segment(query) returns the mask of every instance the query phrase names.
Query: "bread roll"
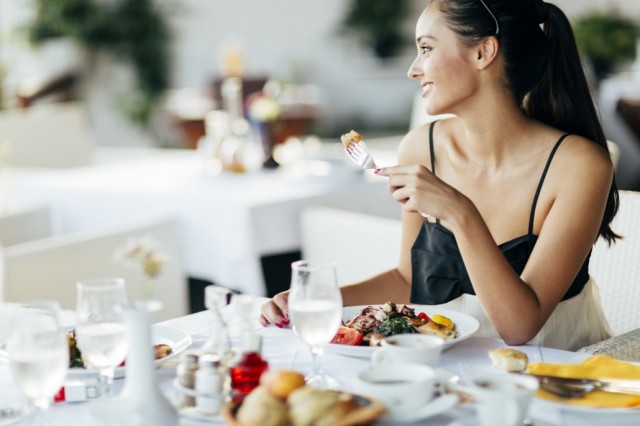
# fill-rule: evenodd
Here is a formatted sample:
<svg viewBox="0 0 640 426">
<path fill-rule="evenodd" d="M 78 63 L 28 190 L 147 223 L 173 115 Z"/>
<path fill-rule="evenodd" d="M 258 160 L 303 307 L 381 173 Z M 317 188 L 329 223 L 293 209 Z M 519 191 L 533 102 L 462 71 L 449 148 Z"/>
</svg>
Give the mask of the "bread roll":
<svg viewBox="0 0 640 426">
<path fill-rule="evenodd" d="M 294 426 L 309 426 L 314 425 L 316 421 L 328 411 L 339 399 L 339 393 L 331 391 L 315 388 L 305 386 L 294 391 L 290 395 L 287 401 L 291 420 Z"/>
<path fill-rule="evenodd" d="M 524 352 L 515 349 L 507 348 L 500 348 L 498 349 L 493 349 L 489 351 L 489 356 L 492 362 L 493 369 L 494 368 L 501 371 L 510 372 L 516 372 L 523 371 L 527 368 L 528 358 Z"/>
<path fill-rule="evenodd" d="M 245 397 L 237 413 L 236 417 L 239 423 L 243 426 L 280 426 L 289 424 L 289 416 L 287 406 L 284 402 L 269 393 L 264 386 L 259 386 Z"/>
<path fill-rule="evenodd" d="M 269 370 L 262 374 L 260 380 L 260 384 L 266 388 L 272 395 L 282 400 L 286 400 L 290 393 L 296 389 L 305 385 L 305 380 L 302 374 L 294 370 L 282 369 L 284 370 Z"/>
</svg>

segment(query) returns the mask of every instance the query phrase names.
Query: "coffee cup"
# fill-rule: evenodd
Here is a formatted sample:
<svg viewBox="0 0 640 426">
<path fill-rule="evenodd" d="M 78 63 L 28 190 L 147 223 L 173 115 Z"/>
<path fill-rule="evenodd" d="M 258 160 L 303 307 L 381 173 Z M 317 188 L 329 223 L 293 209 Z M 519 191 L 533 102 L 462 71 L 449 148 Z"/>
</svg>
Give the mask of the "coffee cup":
<svg viewBox="0 0 640 426">
<path fill-rule="evenodd" d="M 372 365 L 411 364 L 420 364 L 435 367 L 437 364 L 444 344 L 444 340 L 437 336 L 422 334 L 400 334 L 387 337 L 381 341 L 381 347 L 376 349 L 372 355 Z"/>
<path fill-rule="evenodd" d="M 360 393 L 374 398 L 382 402 L 387 408 L 389 416 L 401 416 L 419 408 L 428 402 L 433 398 L 436 381 L 436 374 L 432 367 L 421 364 L 392 364 L 390 365 L 380 365 L 371 367 L 358 374 L 356 382 L 356 390 Z"/>
<path fill-rule="evenodd" d="M 539 385 L 538 381 L 532 377 L 522 375 L 505 373 L 489 373 L 474 377 L 471 387 L 469 392 L 476 401 L 476 409 L 480 426 L 513 426 L 522 425 L 532 398 Z"/>
</svg>

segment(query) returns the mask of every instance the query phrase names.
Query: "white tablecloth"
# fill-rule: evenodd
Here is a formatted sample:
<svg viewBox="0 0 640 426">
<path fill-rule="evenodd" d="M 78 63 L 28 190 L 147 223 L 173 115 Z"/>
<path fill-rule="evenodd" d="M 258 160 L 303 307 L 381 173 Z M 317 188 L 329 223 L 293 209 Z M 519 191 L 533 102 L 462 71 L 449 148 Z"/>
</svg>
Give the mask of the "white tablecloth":
<svg viewBox="0 0 640 426">
<path fill-rule="evenodd" d="M 369 172 L 363 173 L 349 163 L 332 162 L 333 170 L 323 177 L 317 163 L 309 162 L 300 167 L 252 174 L 224 174 L 209 176 L 203 173 L 201 156 L 196 151 L 155 149 L 138 156 L 85 167 L 57 170 L 15 170 L 15 199 L 24 202 L 48 202 L 53 208 L 59 232 L 70 232 L 161 216 L 176 216 L 182 220 L 185 267 L 188 275 L 255 295 L 266 295 L 260 260 L 262 256 L 290 252 L 300 249 L 299 215 L 302 208 L 319 205 L 384 215 L 399 214 L 399 207 L 391 199 L 386 188 L 386 180 Z"/>
<path fill-rule="evenodd" d="M 275 327 L 262 328 L 257 322 L 257 315 L 254 315 L 254 326 L 257 332 L 263 336 L 263 353 L 272 368 L 293 368 L 304 373 L 311 369 L 311 359 L 309 351 L 305 345 L 299 341 L 290 329 L 279 329 Z M 442 353 L 438 367 L 460 375 L 463 383 L 475 375 L 493 370 L 486 350 L 505 346 L 501 340 L 477 338 L 472 337 L 467 340 L 459 343 Z M 544 402 L 534 399 L 529 413 L 534 422 L 534 426 L 623 425 L 638 425 L 640 420 L 640 411 L 615 415 L 561 410 Z M 60 403 L 54 405 L 46 417 L 46 424 L 52 426 L 86 425 L 88 426 L 100 424 L 89 416 L 89 403 Z M 369 360 L 347 357 L 326 353 L 323 364 L 325 371 L 341 379 L 346 390 L 351 389 L 355 375 L 369 366 Z M 199 348 L 207 338 L 207 311 L 166 321 L 160 324 L 181 330 L 191 335 L 194 342 L 192 348 Z M 588 355 L 533 346 L 518 347 L 527 353 L 531 361 L 558 362 L 579 362 Z M 450 411 L 414 424 L 425 425 L 447 425 L 456 420 L 469 418 L 474 413 L 468 408 L 455 407 Z M 11 380 L 7 364 L 0 363 L 0 401 L 5 402 L 19 400 L 18 392 Z M 161 387 L 169 398 L 176 398 L 170 383 L 175 376 L 175 364 L 169 361 L 169 365 L 157 370 L 157 377 Z M 204 423 L 182 416 L 180 424 L 184 426 L 195 426 Z M 225 424 L 220 417 L 210 419 L 209 424 Z M 257 309 L 264 300 L 258 299 L 254 305 Z M 116 381 L 120 387 L 125 379 Z M 390 425 L 380 421 L 380 425 Z M 25 421 L 19 425 L 27 425 Z"/>
</svg>

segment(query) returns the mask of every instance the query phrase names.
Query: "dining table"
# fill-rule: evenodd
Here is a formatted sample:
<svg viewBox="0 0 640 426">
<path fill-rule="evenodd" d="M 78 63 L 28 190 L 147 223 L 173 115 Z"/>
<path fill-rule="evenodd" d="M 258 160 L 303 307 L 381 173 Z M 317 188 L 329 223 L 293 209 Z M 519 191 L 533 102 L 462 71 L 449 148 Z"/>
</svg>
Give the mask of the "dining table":
<svg viewBox="0 0 640 426">
<path fill-rule="evenodd" d="M 267 298 L 255 297 L 249 315 L 253 331 L 262 337 L 262 355 L 267 360 L 270 369 L 293 369 L 305 374 L 311 370 L 312 360 L 309 349 L 290 328 L 263 327 L 258 320 L 260 308 Z M 634 409 L 607 410 L 593 409 L 577 410 L 563 404 L 553 403 L 534 398 L 530 404 L 526 424 L 535 426 L 636 425 L 640 423 L 640 410 Z M 469 384 L 474 376 L 495 371 L 488 355 L 489 349 L 507 347 L 503 340 L 472 335 L 467 338 L 444 349 L 435 368 L 438 372 L 459 376 L 459 387 Z M 322 359 L 324 371 L 340 379 L 342 391 L 355 392 L 355 381 L 357 374 L 371 366 L 370 359 L 340 355 L 327 349 Z M 87 402 L 67 402 L 55 403 L 45 414 L 45 424 L 52 426 L 87 425 L 101 425 L 100 421 L 91 416 L 92 399 Z M 191 345 L 184 350 L 197 353 L 207 340 L 210 312 L 203 311 L 158 323 L 158 325 L 179 331 L 190 337 Z M 475 425 L 475 412 L 472 405 L 458 403 L 441 412 L 409 424 L 420 425 Z M 561 363 L 578 363 L 586 358 L 589 354 L 530 345 L 516 347 L 527 354 L 530 362 Z M 154 372 L 157 385 L 169 400 L 176 403 L 179 394 L 173 385 L 179 356 L 160 365 Z M 8 362 L 0 361 L 0 406 L 12 403 L 18 404 L 21 399 L 20 393 L 11 378 Z M 222 425 L 228 424 L 221 415 L 194 415 L 193 411 L 180 410 L 179 424 L 183 426 L 194 426 L 207 424 Z M 222 309 L 228 327 L 231 346 L 237 347 L 244 319 L 230 304 Z M 116 395 L 126 380 L 126 376 L 114 382 Z M 379 426 L 398 424 L 382 418 L 373 424 Z M 28 426 L 28 418 L 14 424 Z M 73 322 L 73 316 L 70 312 L 68 320 Z"/>
</svg>

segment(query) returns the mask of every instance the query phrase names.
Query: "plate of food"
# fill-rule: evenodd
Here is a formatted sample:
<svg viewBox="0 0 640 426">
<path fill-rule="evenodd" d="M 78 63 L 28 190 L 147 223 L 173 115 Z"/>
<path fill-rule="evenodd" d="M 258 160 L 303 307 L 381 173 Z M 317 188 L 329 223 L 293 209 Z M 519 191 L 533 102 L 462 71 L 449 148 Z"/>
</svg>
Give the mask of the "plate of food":
<svg viewBox="0 0 640 426">
<path fill-rule="evenodd" d="M 177 356 L 191 345 L 192 341 L 191 337 L 187 334 L 179 330 L 173 328 L 160 325 L 151 325 L 152 340 L 154 347 L 155 362 L 156 366 L 161 364 Z M 73 329 L 68 329 L 67 333 L 69 345 L 70 359 L 70 367 L 66 378 L 74 380 L 84 380 L 96 378 L 98 374 L 97 370 L 87 369 L 80 350 L 76 344 L 75 334 Z M 125 376 L 125 361 L 122 365 L 116 368 L 114 378 L 120 378 Z"/>
<path fill-rule="evenodd" d="M 343 308 L 342 318 L 343 324 L 330 344 L 325 347 L 326 351 L 337 354 L 361 358 L 370 358 L 372 353 L 383 338 L 394 334 L 413 333 L 433 334 L 444 338 L 444 350 L 470 337 L 479 330 L 479 321 L 466 314 L 447 309 L 423 305 L 407 305 L 388 302 L 382 305 L 363 305 Z"/>
<path fill-rule="evenodd" d="M 294 424 L 318 424 L 338 426 L 352 426 L 372 423 L 383 416 L 387 411 L 385 406 L 378 400 L 349 392 L 316 388 L 305 385 L 304 376 L 293 370 L 271 370 L 262 375 L 259 386 L 252 391 L 240 402 L 231 402 L 223 409 L 222 416 L 231 426 L 259 425 L 264 426 L 286 426 Z"/>
</svg>

